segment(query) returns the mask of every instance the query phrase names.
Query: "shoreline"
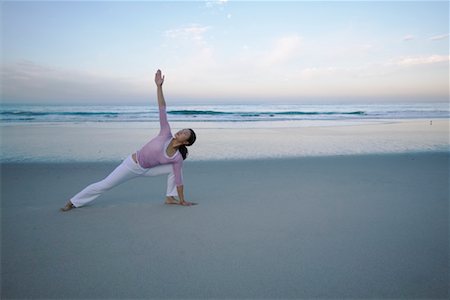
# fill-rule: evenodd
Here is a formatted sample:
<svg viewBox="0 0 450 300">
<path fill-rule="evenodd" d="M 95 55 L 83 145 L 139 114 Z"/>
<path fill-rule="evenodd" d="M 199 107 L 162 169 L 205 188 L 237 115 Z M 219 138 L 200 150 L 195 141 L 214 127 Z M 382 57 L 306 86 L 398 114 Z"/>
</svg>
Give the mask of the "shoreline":
<svg viewBox="0 0 450 300">
<path fill-rule="evenodd" d="M 169 121 L 174 128 L 185 127 L 195 127 L 203 129 L 260 129 L 283 128 L 288 128 L 292 129 L 297 128 L 324 127 L 340 127 L 366 125 L 387 124 L 432 121 L 450 121 L 449 117 L 437 117 L 433 118 L 423 117 L 417 118 L 378 118 L 356 119 L 324 119 L 310 120 L 306 119 L 302 120 L 291 120 L 249 121 Z M 0 128 L 5 127 L 24 127 L 28 126 L 33 127 L 41 127 L 45 128 L 51 126 L 65 127 L 96 128 L 115 128 L 120 129 L 125 124 L 127 128 L 144 129 L 159 129 L 159 121 L 113 121 L 103 122 L 104 121 L 63 122 L 0 122 Z M 243 125 L 252 125 L 249 127 L 239 127 Z"/>
<path fill-rule="evenodd" d="M 450 155 L 450 148 L 448 151 L 442 150 L 405 151 L 401 152 L 382 152 L 360 153 L 329 154 L 319 154 L 313 155 L 293 156 L 271 157 L 265 157 L 247 158 L 249 157 L 233 158 L 211 159 L 205 160 L 197 159 L 195 160 L 187 159 L 183 162 L 187 164 L 206 163 L 210 162 L 215 163 L 224 163 L 228 162 L 232 163 L 247 162 L 256 162 L 254 163 L 269 161 L 289 161 L 307 159 L 318 159 L 322 158 L 329 159 L 349 158 L 353 157 L 358 158 L 370 157 L 391 156 L 439 155 Z M 120 164 L 125 157 L 123 159 L 113 160 L 91 160 L 79 161 L 77 160 L 69 161 L 8 161 L 4 162 L 0 161 L 0 166 L 23 165 L 79 165 L 88 164 L 111 165 Z"/>
<path fill-rule="evenodd" d="M 340 155 L 347 154 L 394 153 L 440 151 L 449 151 L 450 147 L 449 135 L 450 119 L 434 120 L 431 126 L 428 120 L 402 121 L 391 120 L 383 123 L 366 123 L 361 125 L 297 127 L 293 128 L 251 128 L 225 129 L 203 128 L 195 129 L 198 138 L 195 145 L 189 149 L 191 161 L 269 158 Z M 2 144 L 1 162 L 40 161 L 46 162 L 107 161 L 119 161 L 140 148 L 158 133 L 158 128 L 102 128 L 50 126 L 41 127 L 27 126 L 1 126 Z M 182 128 L 175 123 L 172 127 L 172 133 Z"/>
</svg>

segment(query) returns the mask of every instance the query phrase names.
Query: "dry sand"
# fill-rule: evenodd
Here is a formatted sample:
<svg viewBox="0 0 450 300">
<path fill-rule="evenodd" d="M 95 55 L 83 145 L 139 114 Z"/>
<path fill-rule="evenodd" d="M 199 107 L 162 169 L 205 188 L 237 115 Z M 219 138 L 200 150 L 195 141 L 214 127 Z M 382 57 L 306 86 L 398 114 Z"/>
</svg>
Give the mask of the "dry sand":
<svg viewBox="0 0 450 300">
<path fill-rule="evenodd" d="M 70 197 L 89 184 L 103 178 L 119 164 L 91 163 L 65 164 L 3 164 L 1 171 L 1 239 L 1 298 L 310 298 L 447 298 L 449 285 L 449 230 L 448 226 L 449 198 L 449 152 L 317 157 L 289 159 L 196 162 L 187 160 L 184 170 L 187 200 L 199 202 L 198 206 L 186 207 L 164 205 L 165 177 L 134 179 L 109 191 L 87 206 L 65 213 L 57 211 Z"/>
</svg>

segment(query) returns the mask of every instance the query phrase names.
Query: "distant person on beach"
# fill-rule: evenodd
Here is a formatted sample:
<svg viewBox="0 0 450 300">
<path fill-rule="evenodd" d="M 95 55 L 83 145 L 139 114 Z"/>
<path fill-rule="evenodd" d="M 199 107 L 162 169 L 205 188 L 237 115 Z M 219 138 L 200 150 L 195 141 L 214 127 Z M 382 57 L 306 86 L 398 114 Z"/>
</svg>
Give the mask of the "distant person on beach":
<svg viewBox="0 0 450 300">
<path fill-rule="evenodd" d="M 165 204 L 176 204 L 186 206 L 194 205 L 195 203 L 184 200 L 184 190 L 182 172 L 182 165 L 188 154 L 187 146 L 191 146 L 196 141 L 196 133 L 191 129 L 182 129 L 172 136 L 170 126 L 167 120 L 166 105 L 162 88 L 165 76 L 162 76 L 161 71 L 157 70 L 155 77 L 155 81 L 157 88 L 157 95 L 159 108 L 160 128 L 159 134 L 142 147 L 139 151 L 130 155 L 111 173 L 104 179 L 88 186 L 73 197 L 69 201 L 61 210 L 66 211 L 80 207 L 92 201 L 106 191 L 133 178 L 144 176 L 152 176 L 168 174 L 166 199 Z M 178 196 L 178 201 L 174 196 Z"/>
</svg>

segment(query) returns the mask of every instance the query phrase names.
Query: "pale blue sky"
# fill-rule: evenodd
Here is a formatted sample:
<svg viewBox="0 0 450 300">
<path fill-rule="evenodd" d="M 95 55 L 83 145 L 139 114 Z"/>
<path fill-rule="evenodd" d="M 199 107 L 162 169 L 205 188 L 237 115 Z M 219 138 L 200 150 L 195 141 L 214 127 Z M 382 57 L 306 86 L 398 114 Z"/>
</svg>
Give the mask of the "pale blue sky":
<svg viewBox="0 0 450 300">
<path fill-rule="evenodd" d="M 312 102 L 360 101 L 434 101 L 448 99 L 449 43 L 449 5 L 447 1 L 433 2 L 323 2 L 319 1 L 263 2 L 259 1 L 121 2 L 106 1 L 102 2 L 27 2 L 7 1 L 2 3 L 2 100 L 6 102 L 109 103 L 141 103 L 154 96 L 153 76 L 156 69 L 161 68 L 166 75 L 165 89 L 167 97 L 177 103 Z"/>
</svg>

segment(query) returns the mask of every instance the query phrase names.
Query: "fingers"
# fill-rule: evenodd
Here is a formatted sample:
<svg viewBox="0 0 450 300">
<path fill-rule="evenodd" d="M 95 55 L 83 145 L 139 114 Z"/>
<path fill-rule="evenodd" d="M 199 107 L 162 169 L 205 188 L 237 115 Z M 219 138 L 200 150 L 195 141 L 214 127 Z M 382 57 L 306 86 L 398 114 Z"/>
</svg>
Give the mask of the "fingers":
<svg viewBox="0 0 450 300">
<path fill-rule="evenodd" d="M 156 73 L 155 74 L 155 80 L 161 80 L 161 82 L 164 82 L 165 76 L 166 75 L 161 76 L 161 70 L 158 69 Z"/>
</svg>

